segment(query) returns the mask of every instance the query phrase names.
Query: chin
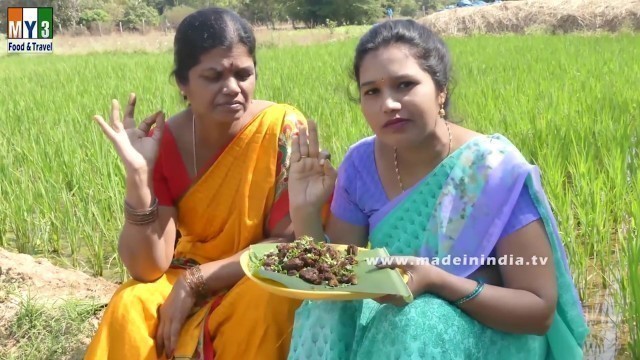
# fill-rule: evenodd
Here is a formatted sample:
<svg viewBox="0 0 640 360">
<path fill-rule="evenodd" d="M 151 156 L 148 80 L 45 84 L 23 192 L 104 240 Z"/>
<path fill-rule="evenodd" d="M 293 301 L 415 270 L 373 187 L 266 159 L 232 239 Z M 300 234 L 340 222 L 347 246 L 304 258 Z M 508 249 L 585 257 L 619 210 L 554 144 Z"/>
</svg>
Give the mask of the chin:
<svg viewBox="0 0 640 360">
<path fill-rule="evenodd" d="M 237 121 L 241 119 L 245 113 L 245 111 L 243 110 L 232 112 L 234 111 L 221 111 L 218 109 L 213 113 L 215 114 L 215 118 L 220 119 L 217 121 L 224 122 L 233 122 Z"/>
<path fill-rule="evenodd" d="M 383 132 L 375 136 L 383 143 L 389 147 L 399 148 L 412 147 L 421 144 L 424 140 L 424 138 L 415 133 L 410 133 L 389 134 Z"/>
</svg>

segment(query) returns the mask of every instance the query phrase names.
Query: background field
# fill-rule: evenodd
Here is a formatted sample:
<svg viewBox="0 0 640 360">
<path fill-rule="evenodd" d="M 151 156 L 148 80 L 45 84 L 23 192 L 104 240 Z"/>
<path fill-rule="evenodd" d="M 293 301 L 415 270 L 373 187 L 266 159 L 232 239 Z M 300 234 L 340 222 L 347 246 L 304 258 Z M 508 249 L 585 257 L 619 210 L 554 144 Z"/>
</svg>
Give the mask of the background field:
<svg viewBox="0 0 640 360">
<path fill-rule="evenodd" d="M 640 222 L 640 90 L 640 35 L 617 35 L 587 36 L 549 36 L 545 35 L 455 38 L 447 40 L 454 55 L 456 82 L 453 94 L 453 114 L 464 125 L 484 133 L 503 133 L 517 145 L 529 160 L 541 166 L 543 181 L 557 216 L 570 261 L 593 331 L 587 352 L 607 358 L 617 350 L 617 358 L 640 357 L 640 291 L 638 226 Z M 76 56 L 30 57 L 5 56 L 0 59 L 0 148 L 5 149 L 0 160 L 0 247 L 36 255 L 43 255 L 62 266 L 71 266 L 113 280 L 123 280 L 124 272 L 115 252 L 117 235 L 122 222 L 123 172 L 111 147 L 91 119 L 95 113 L 107 115 L 111 98 L 125 101 L 130 91 L 138 93 L 138 116 L 162 109 L 172 115 L 184 106 L 170 76 L 172 55 L 166 52 L 154 54 L 126 54 L 111 53 Z M 349 73 L 355 40 L 340 42 L 260 50 L 258 97 L 295 105 L 308 116 L 319 120 L 323 143 L 340 162 L 349 145 L 370 133 L 352 97 L 353 88 Z"/>
</svg>

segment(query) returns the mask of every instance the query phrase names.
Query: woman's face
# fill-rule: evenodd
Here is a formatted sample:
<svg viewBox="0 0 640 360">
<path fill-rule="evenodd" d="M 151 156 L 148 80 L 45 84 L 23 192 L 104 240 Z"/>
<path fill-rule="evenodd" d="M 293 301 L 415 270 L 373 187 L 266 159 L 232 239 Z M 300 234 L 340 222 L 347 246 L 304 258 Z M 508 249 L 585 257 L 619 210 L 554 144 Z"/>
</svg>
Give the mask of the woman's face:
<svg viewBox="0 0 640 360">
<path fill-rule="evenodd" d="M 217 48 L 202 55 L 199 64 L 191 69 L 188 74 L 188 84 L 178 84 L 190 103 L 195 116 L 222 122 L 232 122 L 240 119 L 247 110 L 254 94 L 256 80 L 254 62 L 246 47 L 240 44 L 236 44 L 231 49 Z"/>
<path fill-rule="evenodd" d="M 381 141 L 390 146 L 399 147 L 406 145 L 418 144 L 431 134 L 439 117 L 439 111 L 445 99 L 445 93 L 438 91 L 430 75 L 421 68 L 406 45 L 394 44 L 369 53 L 364 58 L 360 67 L 360 102 L 363 113 L 372 130 Z"/>
</svg>

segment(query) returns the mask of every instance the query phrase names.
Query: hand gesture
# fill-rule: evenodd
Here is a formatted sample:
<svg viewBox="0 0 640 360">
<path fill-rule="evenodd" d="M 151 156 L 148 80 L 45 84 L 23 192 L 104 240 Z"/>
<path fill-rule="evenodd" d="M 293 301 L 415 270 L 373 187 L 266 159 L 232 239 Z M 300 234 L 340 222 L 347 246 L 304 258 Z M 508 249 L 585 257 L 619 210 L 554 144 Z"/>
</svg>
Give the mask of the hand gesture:
<svg viewBox="0 0 640 360">
<path fill-rule="evenodd" d="M 302 209 L 310 207 L 320 210 L 327 201 L 333 191 L 337 176 L 337 172 L 330 163 L 330 156 L 327 152 L 320 153 L 317 126 L 311 119 L 308 123 L 308 132 L 305 126 L 298 125 L 298 134 L 294 134 L 292 140 L 292 146 L 291 163 L 289 173 L 288 187 L 290 203 L 290 208 L 295 209 Z"/>
<path fill-rule="evenodd" d="M 431 287 L 437 268 L 430 264 L 426 264 L 417 257 L 407 256 L 395 256 L 389 258 L 379 259 L 376 267 L 380 269 L 387 268 L 394 269 L 398 268 L 408 276 L 407 286 L 408 286 L 413 298 L 414 298 L 428 291 Z M 392 304 L 400 307 L 407 304 L 407 300 L 397 295 L 386 295 L 373 300 L 381 304 Z"/>
<path fill-rule="evenodd" d="M 113 100 L 110 119 L 110 124 L 107 124 L 102 117 L 98 115 L 94 116 L 94 120 L 98 123 L 107 137 L 112 143 L 125 167 L 126 171 L 138 171 L 142 170 L 151 171 L 157 158 L 160 141 L 163 131 L 165 122 L 164 113 L 159 111 L 148 117 L 137 126 L 134 119 L 134 113 L 136 101 L 135 94 L 131 94 L 129 100 L 125 114 L 124 121 L 120 122 L 120 106 L 117 100 Z M 151 127 L 155 124 L 157 124 L 152 137 L 148 137 Z"/>
</svg>

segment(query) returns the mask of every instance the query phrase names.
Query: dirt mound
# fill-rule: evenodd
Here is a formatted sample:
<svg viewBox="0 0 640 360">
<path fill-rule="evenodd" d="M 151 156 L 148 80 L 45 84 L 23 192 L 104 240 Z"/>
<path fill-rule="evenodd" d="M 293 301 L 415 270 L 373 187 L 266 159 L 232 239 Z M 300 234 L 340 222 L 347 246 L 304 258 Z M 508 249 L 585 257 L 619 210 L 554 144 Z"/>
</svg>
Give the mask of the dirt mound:
<svg viewBox="0 0 640 360">
<path fill-rule="evenodd" d="M 605 31 L 616 32 L 624 29 L 636 31 L 640 31 L 640 0 L 523 0 L 521 1 L 505 1 L 480 7 L 474 7 L 456 8 L 435 13 L 419 20 L 442 35 L 456 35 L 514 33 L 542 32 L 557 33 Z"/>
<path fill-rule="evenodd" d="M 8 329 L 15 320 L 20 308 L 30 303 L 36 303 L 45 308 L 51 308 L 69 300 L 88 301 L 100 305 L 107 304 L 118 285 L 101 278 L 95 278 L 79 271 L 63 269 L 55 266 L 45 259 L 37 259 L 28 255 L 12 253 L 0 248 L 0 344 L 0 354 L 9 350 L 21 340 L 13 338 Z M 101 311 L 90 320 L 94 329 L 101 315 Z M 86 344 L 89 339 L 82 339 Z"/>
</svg>

